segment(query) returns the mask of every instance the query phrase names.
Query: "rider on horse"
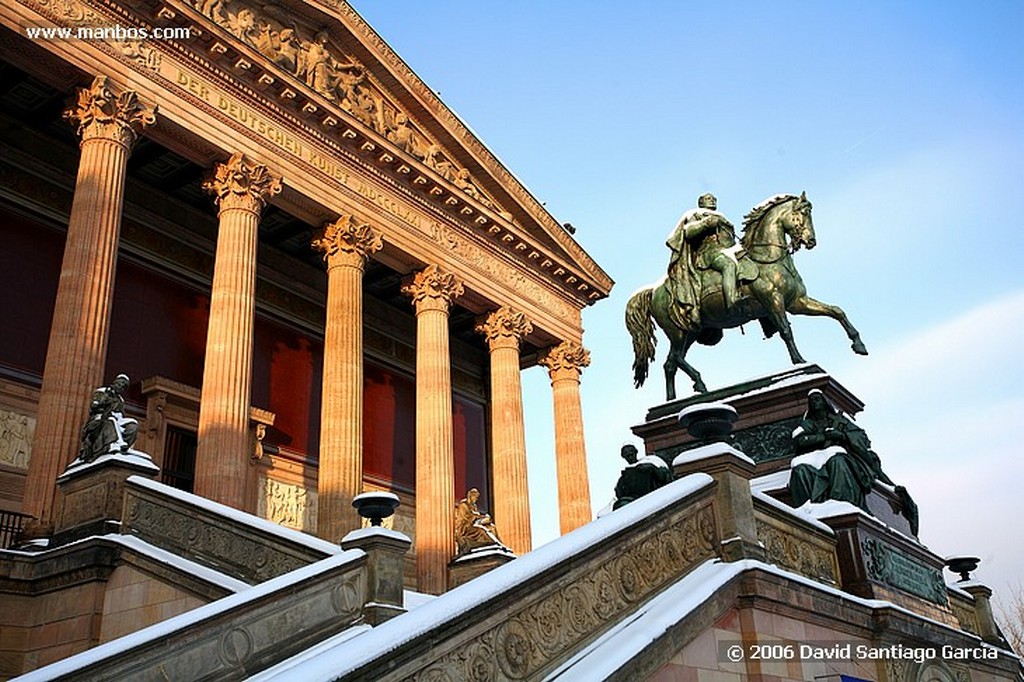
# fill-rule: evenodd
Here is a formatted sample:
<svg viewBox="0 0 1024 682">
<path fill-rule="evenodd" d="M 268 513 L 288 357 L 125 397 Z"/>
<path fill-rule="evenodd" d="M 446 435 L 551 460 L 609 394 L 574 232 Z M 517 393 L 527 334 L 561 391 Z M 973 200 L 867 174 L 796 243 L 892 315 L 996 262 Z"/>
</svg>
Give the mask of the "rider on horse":
<svg viewBox="0 0 1024 682">
<path fill-rule="evenodd" d="M 713 194 L 707 193 L 698 198 L 698 207 L 685 212 L 665 244 L 673 251 L 668 268 L 668 284 L 675 302 L 669 313 L 682 329 L 694 329 L 700 326 L 701 272 L 712 268 L 722 275 L 722 289 L 725 308 L 729 309 L 735 304 L 737 297 L 737 260 L 732 248 L 737 244 L 733 226 L 725 216 L 717 211 L 717 199 Z"/>
</svg>

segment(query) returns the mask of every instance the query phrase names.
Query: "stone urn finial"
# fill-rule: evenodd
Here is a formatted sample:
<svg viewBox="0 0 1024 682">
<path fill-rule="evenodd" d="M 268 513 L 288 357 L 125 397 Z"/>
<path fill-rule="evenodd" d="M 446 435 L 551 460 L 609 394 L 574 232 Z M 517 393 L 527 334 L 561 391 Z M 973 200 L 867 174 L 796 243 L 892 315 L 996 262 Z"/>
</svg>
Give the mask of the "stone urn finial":
<svg viewBox="0 0 1024 682">
<path fill-rule="evenodd" d="M 945 559 L 945 565 L 951 572 L 960 574 L 960 580 L 957 582 L 967 582 L 971 580 L 970 573 L 976 570 L 980 562 L 979 557 L 967 556 L 950 556 Z"/>
<path fill-rule="evenodd" d="M 353 498 L 352 503 L 361 517 L 369 519 L 371 526 L 382 526 L 383 519 L 392 516 L 400 503 L 399 498 L 393 493 L 382 491 L 373 491 L 360 494 Z"/>
<path fill-rule="evenodd" d="M 722 402 L 696 404 L 686 408 L 679 412 L 678 421 L 681 427 L 685 428 L 694 439 L 707 443 L 728 441 L 734 423 L 738 417 L 737 411 L 729 404 Z"/>
</svg>

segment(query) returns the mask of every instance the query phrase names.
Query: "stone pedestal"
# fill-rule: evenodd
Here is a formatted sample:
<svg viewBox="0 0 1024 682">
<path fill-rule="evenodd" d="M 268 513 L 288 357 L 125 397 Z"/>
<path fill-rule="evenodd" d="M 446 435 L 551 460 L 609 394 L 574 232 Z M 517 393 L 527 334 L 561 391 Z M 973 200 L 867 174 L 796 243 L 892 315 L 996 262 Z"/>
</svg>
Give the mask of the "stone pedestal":
<svg viewBox="0 0 1024 682">
<path fill-rule="evenodd" d="M 506 549 L 499 547 L 483 548 L 455 558 L 449 563 L 449 584 L 451 588 L 457 587 L 513 560 L 517 557 Z"/>
<path fill-rule="evenodd" d="M 159 473 L 159 469 L 146 454 L 138 451 L 130 451 L 126 454 L 101 456 L 91 463 L 80 463 L 77 459 L 56 481 L 62 493 L 62 504 L 56 520 L 56 527 L 51 545 L 61 545 L 84 537 L 119 531 L 123 512 L 125 482 L 130 476 L 139 475 L 155 478 Z"/>
<path fill-rule="evenodd" d="M 659 455 L 669 463 L 680 452 L 702 444 L 677 423 L 676 416 L 684 409 L 701 403 L 720 402 L 731 405 L 740 417 L 733 427 L 731 443 L 757 463 L 755 475 L 759 476 L 786 468 L 792 455 L 792 433 L 807 409 L 807 393 L 816 387 L 835 405 L 851 416 L 863 410 L 862 402 L 817 365 L 804 364 L 783 371 L 721 389 L 652 407 L 648 412 L 644 423 L 633 427 L 633 432 L 644 441 L 647 453 Z"/>
<path fill-rule="evenodd" d="M 402 533 L 382 527 L 372 526 L 353 531 L 346 535 L 340 544 L 344 550 L 359 549 L 366 552 L 368 573 L 367 588 L 367 602 L 363 608 L 365 622 L 375 626 L 405 612 L 403 574 L 404 558 L 412 543 L 410 539 Z"/>
<path fill-rule="evenodd" d="M 718 511 L 722 544 L 722 558 L 729 562 L 744 559 L 764 559 L 764 550 L 758 540 L 750 484 L 755 468 L 754 462 L 736 449 L 724 443 L 714 443 L 681 454 L 673 462 L 673 473 L 676 478 L 699 472 L 710 474 L 716 481 L 716 507 Z"/>
<path fill-rule="evenodd" d="M 969 594 L 974 598 L 976 618 L 980 635 L 985 642 L 999 646 L 1006 646 L 1006 643 L 1001 635 L 992 610 L 991 603 L 992 589 L 978 582 L 971 581 L 956 585 Z"/>
<path fill-rule="evenodd" d="M 829 502 L 811 506 L 816 509 L 815 516 L 835 531 L 837 543 L 836 548 L 840 574 L 840 585 L 843 590 L 864 598 L 886 600 L 954 627 L 958 625 L 950 607 L 943 572 L 944 560 L 912 538 L 896 532 L 851 504 L 843 502 Z"/>
</svg>

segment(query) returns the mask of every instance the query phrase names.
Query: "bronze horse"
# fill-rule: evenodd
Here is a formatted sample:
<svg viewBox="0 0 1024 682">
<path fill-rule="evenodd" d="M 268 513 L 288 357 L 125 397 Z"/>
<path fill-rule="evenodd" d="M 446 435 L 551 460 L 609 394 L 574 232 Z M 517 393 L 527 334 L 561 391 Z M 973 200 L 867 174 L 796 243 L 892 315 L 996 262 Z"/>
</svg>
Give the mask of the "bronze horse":
<svg viewBox="0 0 1024 682">
<path fill-rule="evenodd" d="M 732 328 L 757 319 L 768 338 L 778 332 L 784 341 L 794 364 L 805 362 L 795 344 L 787 313 L 831 317 L 840 323 L 851 341 L 853 352 L 866 355 L 867 351 L 858 333 L 841 308 L 808 297 L 805 286 L 790 256 L 805 245 L 809 250 L 816 245 L 810 202 L 803 195 L 776 195 L 760 204 L 744 217 L 741 262 L 748 259 L 755 267 L 756 276 L 741 284 L 737 303 L 726 311 L 721 291 L 721 276 L 713 270 L 704 271 L 701 276 L 699 322 L 694 328 L 681 328 L 668 311 L 675 303 L 666 281 L 643 289 L 632 296 L 626 306 L 626 325 L 632 338 L 635 358 L 633 366 L 635 387 L 640 387 L 647 377 L 649 364 L 653 360 L 656 341 L 653 322 L 657 322 L 668 338 L 671 345 L 664 365 L 667 401 L 675 400 L 675 373 L 681 367 L 691 379 L 696 392 L 708 391 L 699 373 L 684 358 L 694 342 L 712 346 L 720 341 L 726 328 Z"/>
</svg>

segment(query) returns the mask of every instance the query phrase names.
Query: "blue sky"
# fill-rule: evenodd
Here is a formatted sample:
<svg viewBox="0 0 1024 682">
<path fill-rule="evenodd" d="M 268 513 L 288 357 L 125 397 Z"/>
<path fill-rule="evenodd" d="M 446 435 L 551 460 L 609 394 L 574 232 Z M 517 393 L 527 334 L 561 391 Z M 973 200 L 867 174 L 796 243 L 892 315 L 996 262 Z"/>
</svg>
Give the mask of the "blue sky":
<svg viewBox="0 0 1024 682">
<path fill-rule="evenodd" d="M 1024 548 L 1018 541 L 1024 459 L 1018 431 L 1024 420 L 1024 277 L 1015 259 L 1024 252 L 1019 216 L 1024 164 L 1024 3 L 1016 2 L 630 2 L 583 1 L 492 3 L 356 0 L 355 8 L 559 220 L 577 226 L 576 239 L 617 282 L 611 297 L 584 311 L 585 343 L 593 357 L 582 384 L 592 501 L 596 510 L 608 501 L 620 469 L 618 450 L 649 407 L 664 400 L 659 368 L 666 344 L 662 339 L 651 382 L 638 392 L 631 385 L 632 349 L 621 319 L 629 294 L 663 276 L 668 258 L 664 238 L 700 193 L 711 191 L 734 224 L 760 200 L 777 193 L 806 191 L 813 204 L 818 248 L 799 252 L 796 263 L 812 296 L 844 307 L 872 354 L 854 357 L 838 324 L 824 318 L 794 318 L 796 339 L 807 360 L 818 363 L 868 404 L 860 417 L 891 478 L 906 485 L 921 507 L 921 540 L 939 554 L 974 553 L 984 560 L 976 576 L 1001 592 L 1024 572 Z M 523 372 L 535 545 L 557 537 L 550 386 L 542 368 Z M 779 340 L 764 341 L 755 324 L 712 348 L 696 348 L 688 356 L 712 388 L 786 368 L 789 358 Z M 680 375 L 680 395 L 688 394 L 689 383 Z"/>
</svg>

